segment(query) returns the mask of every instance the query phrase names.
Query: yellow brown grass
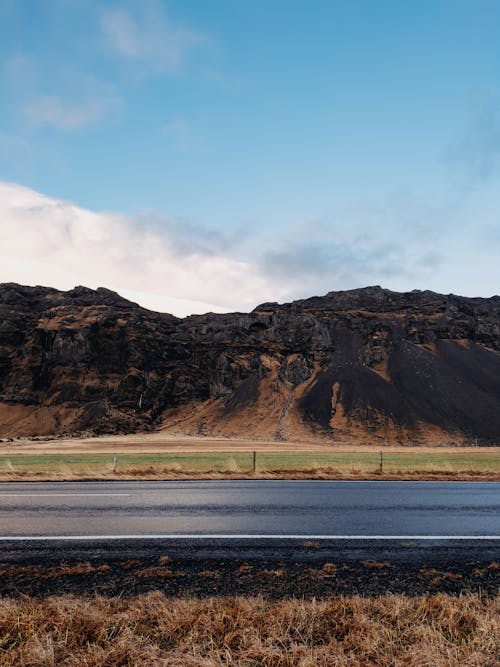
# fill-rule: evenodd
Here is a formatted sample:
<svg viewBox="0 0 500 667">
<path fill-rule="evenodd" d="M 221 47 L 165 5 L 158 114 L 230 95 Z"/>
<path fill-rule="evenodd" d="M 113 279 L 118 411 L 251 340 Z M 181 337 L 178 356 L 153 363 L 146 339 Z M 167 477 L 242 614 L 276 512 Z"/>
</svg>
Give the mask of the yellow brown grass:
<svg viewBox="0 0 500 667">
<path fill-rule="evenodd" d="M 0 479 L 14 481 L 18 480 L 125 479 L 246 479 L 250 478 L 273 479 L 397 479 L 473 480 L 500 481 L 500 447 L 430 446 L 383 446 L 383 471 L 379 467 L 378 444 L 361 445 L 333 442 L 320 444 L 312 442 L 268 442 L 236 439 L 172 437 L 157 433 L 87 439 L 77 439 L 42 441 L 18 440 L 11 442 L 0 442 Z M 252 452 L 257 452 L 257 468 L 253 469 Z M 114 456 L 118 457 L 115 467 Z"/>
<path fill-rule="evenodd" d="M 392 566 L 391 564 L 387 562 L 375 561 L 363 561 L 362 565 L 366 568 L 376 570 L 391 568 Z"/>
<path fill-rule="evenodd" d="M 228 597 L 199 600 L 173 599 L 156 592 L 130 599 L 97 597 L 84 599 L 68 596 L 52 597 L 42 600 L 25 597 L 18 599 L 3 599 L 0 604 L 0 665 L 26 667 L 64 665 L 68 667 L 121 665 L 147 667 L 176 666 L 191 667 L 234 666 L 300 667 L 361 666 L 443 666 L 494 667 L 499 654 L 500 599 L 484 599 L 477 595 L 466 595 L 456 598 L 440 594 L 427 597 L 386 596 L 378 598 L 338 597 L 322 601 L 290 599 L 270 603 L 261 598 Z"/>
<path fill-rule="evenodd" d="M 433 470 L 393 471 L 380 473 L 377 469 L 372 472 L 355 469 L 349 470 L 340 470 L 327 466 L 303 469 L 266 470 L 260 467 L 255 474 L 251 472 L 234 472 L 227 468 L 223 470 L 209 470 L 202 472 L 198 470 L 175 470 L 173 465 L 159 468 L 131 468 L 117 473 L 104 469 L 72 469 L 68 466 L 64 466 L 58 470 L 53 472 L 39 471 L 11 471 L 0 470 L 0 481 L 20 482 L 25 481 L 67 481 L 126 480 L 220 480 L 253 479 L 270 480 L 275 479 L 298 480 L 355 480 L 366 481 L 383 479 L 387 481 L 500 481 L 500 473 L 496 471 L 462 470 L 455 471 Z"/>
</svg>

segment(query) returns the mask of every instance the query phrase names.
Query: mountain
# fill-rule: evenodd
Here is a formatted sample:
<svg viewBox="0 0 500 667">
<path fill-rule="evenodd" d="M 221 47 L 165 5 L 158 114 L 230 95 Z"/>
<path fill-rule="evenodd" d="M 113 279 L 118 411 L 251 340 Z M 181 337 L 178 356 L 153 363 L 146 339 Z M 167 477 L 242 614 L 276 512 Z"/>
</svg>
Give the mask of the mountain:
<svg viewBox="0 0 500 667">
<path fill-rule="evenodd" d="M 45 435 L 118 433 L 162 429 L 177 433 L 299 440 L 321 439 L 332 442 L 462 443 L 476 441 L 489 445 L 500 441 L 500 297 L 471 298 L 420 291 L 398 293 L 377 287 L 338 292 L 285 304 L 263 303 L 250 313 L 208 314 L 183 318 L 148 311 L 106 289 L 78 287 L 65 293 L 51 288 L 1 284 L 0 289 L 0 437 Z"/>
</svg>

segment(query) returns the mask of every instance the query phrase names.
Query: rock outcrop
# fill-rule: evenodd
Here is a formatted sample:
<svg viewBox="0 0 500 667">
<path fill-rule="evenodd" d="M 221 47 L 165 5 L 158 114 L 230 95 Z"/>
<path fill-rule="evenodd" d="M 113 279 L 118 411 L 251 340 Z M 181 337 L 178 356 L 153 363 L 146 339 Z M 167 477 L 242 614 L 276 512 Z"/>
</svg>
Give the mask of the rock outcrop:
<svg viewBox="0 0 500 667">
<path fill-rule="evenodd" d="M 468 298 L 422 291 L 398 293 L 376 287 L 336 292 L 287 304 L 263 303 L 250 313 L 208 314 L 183 318 L 148 311 L 108 290 L 79 287 L 65 293 L 49 288 L 0 284 L 0 437 L 64 434 L 99 434 L 161 429 L 182 433 L 298 440 L 315 438 L 338 442 L 475 442 L 490 444 L 500 442 L 500 298 Z"/>
</svg>

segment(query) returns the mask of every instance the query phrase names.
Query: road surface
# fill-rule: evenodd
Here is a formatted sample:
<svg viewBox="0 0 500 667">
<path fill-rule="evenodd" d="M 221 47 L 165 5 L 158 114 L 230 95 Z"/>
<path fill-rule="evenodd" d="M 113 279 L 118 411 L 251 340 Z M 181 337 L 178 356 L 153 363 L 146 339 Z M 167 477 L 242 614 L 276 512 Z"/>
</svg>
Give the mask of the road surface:
<svg viewBox="0 0 500 667">
<path fill-rule="evenodd" d="M 388 557 L 421 558 L 430 553 L 457 558 L 500 558 L 500 483 L 462 482 L 273 481 L 219 481 L 0 483 L 0 561 L 22 559 L 31 553 L 46 558 L 61 557 L 61 553 L 83 557 L 92 554 L 139 554 L 169 543 L 169 548 L 196 558 L 211 557 L 232 557 L 243 550 L 253 556 L 275 554 L 294 558 L 305 542 L 315 542 L 333 553 L 353 557 Z"/>
</svg>

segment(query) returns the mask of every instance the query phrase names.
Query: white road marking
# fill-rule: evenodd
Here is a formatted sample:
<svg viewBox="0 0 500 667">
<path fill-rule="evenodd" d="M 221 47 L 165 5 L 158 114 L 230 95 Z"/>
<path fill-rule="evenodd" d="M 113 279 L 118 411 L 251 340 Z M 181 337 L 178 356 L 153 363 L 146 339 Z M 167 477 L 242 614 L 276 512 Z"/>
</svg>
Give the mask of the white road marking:
<svg viewBox="0 0 500 667">
<path fill-rule="evenodd" d="M 114 497 L 118 496 L 123 497 L 128 497 L 132 494 L 120 493 L 41 493 L 37 494 L 0 494 L 0 497 L 21 497 L 32 498 L 57 497 Z"/>
<path fill-rule="evenodd" d="M 349 541 L 347 540 L 370 541 L 378 540 L 411 541 L 423 540 L 432 541 L 440 541 L 489 540 L 496 541 L 500 540 L 500 535 L 416 535 L 307 535 L 245 534 L 149 534 L 145 535 L 56 535 L 44 536 L 40 535 L 28 536 L 0 536 L 0 541 L 60 541 L 107 540 L 149 540 L 158 539 L 197 540 L 201 539 L 206 540 L 210 539 L 233 540 L 313 540 L 317 541 L 338 540 Z"/>
</svg>

